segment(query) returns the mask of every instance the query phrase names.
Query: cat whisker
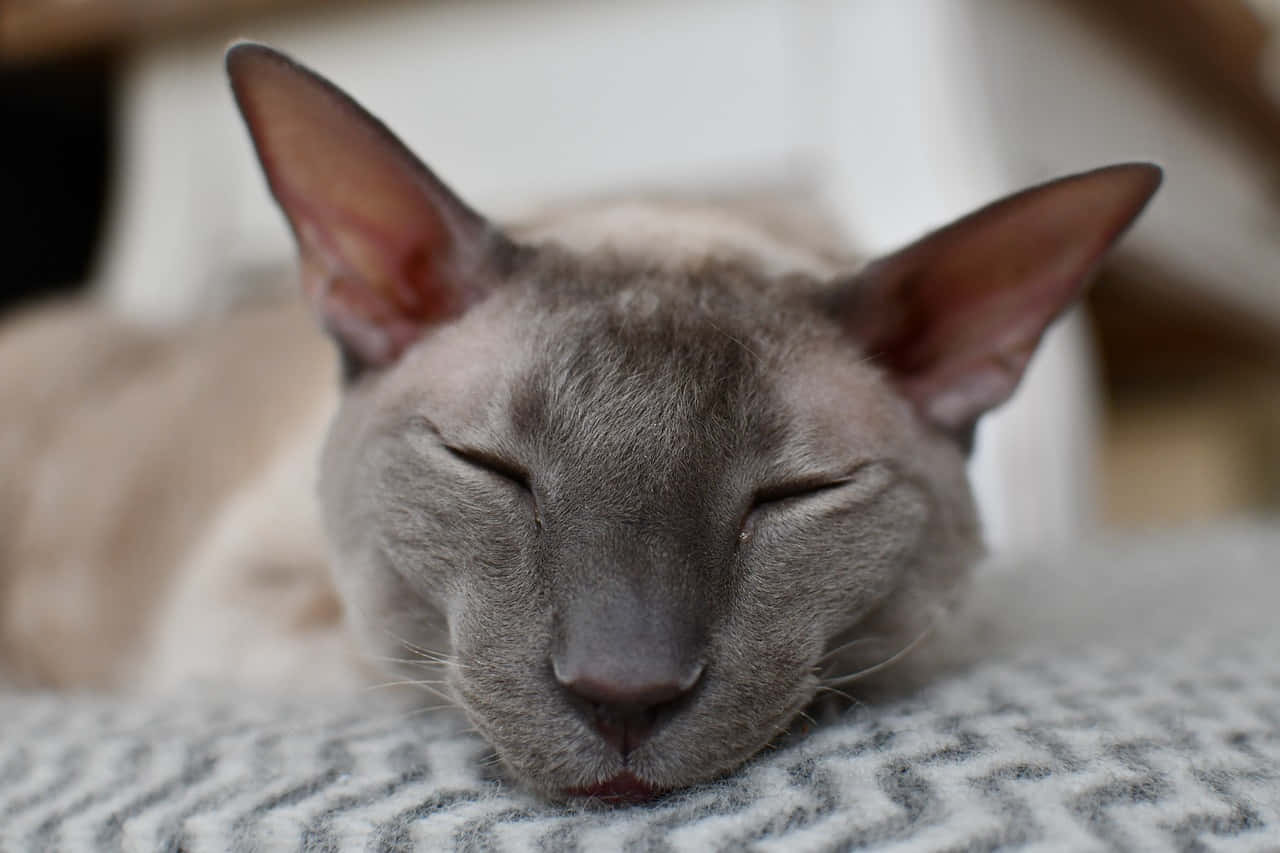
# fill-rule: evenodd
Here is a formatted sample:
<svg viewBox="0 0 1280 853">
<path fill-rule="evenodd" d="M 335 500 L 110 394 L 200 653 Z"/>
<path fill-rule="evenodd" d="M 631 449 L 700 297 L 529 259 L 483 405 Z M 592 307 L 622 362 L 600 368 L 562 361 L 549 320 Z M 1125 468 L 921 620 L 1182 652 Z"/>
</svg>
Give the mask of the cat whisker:
<svg viewBox="0 0 1280 853">
<path fill-rule="evenodd" d="M 860 645 L 869 643 L 884 642 L 886 638 L 881 635 L 866 635 L 849 641 L 829 650 L 820 656 L 817 662 L 819 665 L 826 661 Z"/>
<path fill-rule="evenodd" d="M 460 666 L 464 666 L 457 661 L 455 656 L 435 650 L 427 649 L 416 645 L 402 638 L 395 638 L 401 643 L 406 650 L 415 655 L 420 659 L 437 663 L 450 663 Z"/>
<path fill-rule="evenodd" d="M 367 687 L 366 690 L 372 690 L 403 686 L 414 686 L 443 685 L 449 683 L 445 680 L 430 680 L 406 679 L 403 680 L 384 682 Z"/>
<path fill-rule="evenodd" d="M 471 669 L 471 666 L 460 661 L 455 657 L 448 656 L 428 657 L 424 655 L 418 662 L 423 665 L 446 666 L 456 669 L 461 670 Z"/>
<path fill-rule="evenodd" d="M 437 697 L 456 706 L 458 701 L 449 693 L 434 686 L 425 683 L 421 683 L 416 686 L 425 692 Z"/>
<path fill-rule="evenodd" d="M 429 680 L 414 680 L 410 679 L 380 683 L 365 688 L 365 692 L 398 687 L 409 687 L 421 690 L 439 698 L 452 705 L 457 705 L 455 698 L 448 693 L 440 689 L 437 685 L 447 685 L 447 681 Z"/>
<path fill-rule="evenodd" d="M 938 621 L 935 615 L 929 622 L 909 643 L 887 658 L 875 664 L 850 674 L 824 680 L 824 685 L 829 687 L 840 686 L 859 680 L 881 671 L 893 665 L 908 655 L 923 643 L 932 633 Z"/>
<path fill-rule="evenodd" d="M 386 722 L 404 722 L 416 717 L 447 710 L 456 709 L 457 707 L 454 703 L 450 703 L 419 707 L 397 714 L 386 716 Z"/>
<path fill-rule="evenodd" d="M 420 667 L 445 667 L 450 665 L 450 662 L 433 660 L 420 658 L 401 658 L 381 656 L 367 656 L 369 660 L 385 663 L 398 664 Z"/>
<path fill-rule="evenodd" d="M 367 622 L 378 624 L 385 635 L 411 654 L 424 660 L 442 664 L 448 663 L 460 668 L 467 668 L 464 664 L 456 660 L 456 657 L 441 651 L 420 646 L 397 633 L 383 619 L 369 620 L 369 614 L 360 608 L 361 613 Z"/>
<path fill-rule="evenodd" d="M 370 619 L 368 613 L 357 603 L 352 603 L 360 612 L 366 623 L 378 624 L 385 635 L 414 657 L 410 659 L 396 658 L 364 654 L 366 659 L 374 663 L 394 663 L 412 665 L 423 665 L 448 666 L 458 669 L 470 669 L 468 665 L 461 662 L 455 656 L 436 650 L 426 648 L 416 644 L 397 633 L 382 619 Z"/>
<path fill-rule="evenodd" d="M 847 692 L 831 686 L 827 684 L 819 684 L 816 688 L 816 692 L 820 692 L 833 694 L 847 701 L 852 705 L 859 705 L 864 704 Z"/>
</svg>

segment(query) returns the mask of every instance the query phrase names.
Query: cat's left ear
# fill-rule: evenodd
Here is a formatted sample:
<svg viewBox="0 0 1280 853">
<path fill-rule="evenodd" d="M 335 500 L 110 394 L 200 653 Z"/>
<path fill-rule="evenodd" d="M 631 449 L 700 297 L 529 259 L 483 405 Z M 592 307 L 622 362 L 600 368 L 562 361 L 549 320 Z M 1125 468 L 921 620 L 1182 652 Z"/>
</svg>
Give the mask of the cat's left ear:
<svg viewBox="0 0 1280 853">
<path fill-rule="evenodd" d="M 1012 395 L 1046 327 L 1081 295 L 1106 252 L 1143 209 L 1162 181 L 1162 170 L 1151 164 L 1121 164 L 1057 180 L 997 201 L 873 263 L 851 279 L 837 284 L 828 294 L 840 322 L 925 420 L 966 443 L 979 417 Z"/>
<path fill-rule="evenodd" d="M 298 246 L 303 288 L 327 330 L 339 345 L 349 372 L 388 366 L 429 328 L 455 318 L 487 295 L 503 277 L 516 249 L 503 235 L 456 196 L 381 123 L 328 81 L 268 47 L 242 42 L 229 50 L 225 61 L 236 101 L 246 122 L 272 192 L 290 222 Z"/>
</svg>

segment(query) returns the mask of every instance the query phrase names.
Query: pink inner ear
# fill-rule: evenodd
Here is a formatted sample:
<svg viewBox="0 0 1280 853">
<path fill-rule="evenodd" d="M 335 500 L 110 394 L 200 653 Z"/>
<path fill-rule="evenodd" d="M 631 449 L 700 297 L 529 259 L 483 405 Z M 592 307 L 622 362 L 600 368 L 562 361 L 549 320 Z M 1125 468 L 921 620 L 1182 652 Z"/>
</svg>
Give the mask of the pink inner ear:
<svg viewBox="0 0 1280 853">
<path fill-rule="evenodd" d="M 452 318 L 485 294 L 478 269 L 465 269 L 462 260 L 474 260 L 494 238 L 488 226 L 451 193 L 386 128 L 328 82 L 267 48 L 243 44 L 229 52 L 228 67 L 237 99 L 249 127 L 272 192 L 290 220 L 300 250 L 304 289 L 330 330 L 350 353 L 367 364 L 384 365 L 398 357 L 427 327 Z"/>
<path fill-rule="evenodd" d="M 418 235 L 380 232 L 377 221 L 362 220 L 348 210 L 313 210 L 301 195 L 295 203 L 285 203 L 294 213 L 295 233 L 303 260 L 302 288 L 319 311 L 325 324 L 365 361 L 376 364 L 391 362 L 420 335 L 422 328 L 443 321 L 463 311 L 459 294 L 445 281 L 437 280 L 449 270 L 442 262 L 451 250 L 447 235 L 439 228 L 425 228 Z M 289 192 L 282 187 L 276 194 L 283 198 Z"/>
<path fill-rule="evenodd" d="M 848 327 L 885 368 L 903 393 L 925 417 L 947 430 L 965 430 L 984 412 L 1004 401 L 1015 389 L 1046 327 L 1080 295 L 1106 251 L 1141 210 L 1160 183 L 1159 169 L 1144 165 L 1126 165 L 1103 169 L 1043 185 L 995 203 L 874 264 L 864 271 L 844 310 Z"/>
</svg>

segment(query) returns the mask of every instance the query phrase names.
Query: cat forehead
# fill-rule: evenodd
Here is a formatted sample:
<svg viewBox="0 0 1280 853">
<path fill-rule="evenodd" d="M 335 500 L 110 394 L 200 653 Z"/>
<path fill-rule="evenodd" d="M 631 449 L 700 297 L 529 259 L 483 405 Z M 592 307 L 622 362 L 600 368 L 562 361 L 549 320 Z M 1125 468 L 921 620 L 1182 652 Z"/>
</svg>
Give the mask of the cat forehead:
<svg viewBox="0 0 1280 853">
<path fill-rule="evenodd" d="M 766 371 L 782 352 L 794 347 L 796 340 L 831 331 L 830 324 L 824 324 L 810 295 L 816 285 L 813 279 L 797 275 L 784 280 L 762 273 L 754 263 L 733 257 L 691 259 L 683 265 L 652 263 L 606 250 L 585 255 L 559 255 L 553 251 L 542 265 L 530 270 L 524 287 L 509 309 L 513 315 L 528 317 L 532 345 L 547 371 L 567 378 L 584 372 L 618 378 L 628 375 L 650 380 L 723 381 L 730 377 L 747 378 Z"/>
<path fill-rule="evenodd" d="M 386 380 L 379 396 L 392 408 L 424 407 L 442 418 L 463 422 L 518 417 L 525 429 L 588 422 L 605 416 L 688 423 L 690 418 L 723 420 L 764 391 L 779 359 L 794 349 L 813 321 L 794 288 L 786 288 L 749 267 L 730 261 L 703 262 L 680 269 L 660 268 L 611 253 L 570 254 L 551 251 L 529 261 L 505 287 L 456 322 L 436 330 L 415 346 Z"/>
<path fill-rule="evenodd" d="M 804 296 L 834 275 L 839 265 L 820 244 L 808 245 L 797 236 L 814 229 L 812 223 L 770 222 L 719 206 L 667 200 L 624 199 L 593 202 L 549 210 L 510 229 L 526 247 L 508 282 L 456 324 L 431 334 L 418 365 L 400 373 L 434 376 L 448 397 L 463 402 L 519 372 L 561 381 L 588 374 L 600 379 L 642 376 L 655 381 L 641 390 L 651 397 L 677 390 L 676 385 L 745 381 L 776 355 L 779 342 L 812 333 L 821 320 Z M 563 391 L 585 391 L 590 384 L 568 384 Z M 662 376 L 677 383 L 664 386 Z"/>
</svg>

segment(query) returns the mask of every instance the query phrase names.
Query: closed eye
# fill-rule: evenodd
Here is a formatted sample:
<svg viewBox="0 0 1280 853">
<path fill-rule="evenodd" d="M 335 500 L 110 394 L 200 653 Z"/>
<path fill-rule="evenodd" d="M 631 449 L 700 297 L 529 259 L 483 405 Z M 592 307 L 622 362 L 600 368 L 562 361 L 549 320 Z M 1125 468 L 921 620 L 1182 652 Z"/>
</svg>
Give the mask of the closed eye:
<svg viewBox="0 0 1280 853">
<path fill-rule="evenodd" d="M 486 451 L 444 445 L 445 449 L 453 456 L 471 467 L 478 468 L 504 479 L 516 485 L 526 492 L 532 494 L 532 487 L 528 473 L 519 466 Z"/>
<path fill-rule="evenodd" d="M 836 479 L 819 479 L 791 481 L 761 488 L 756 491 L 753 497 L 750 509 L 754 510 L 763 506 L 816 496 L 847 484 L 852 478 L 845 477 Z"/>
<path fill-rule="evenodd" d="M 751 541 L 758 517 L 774 508 L 802 502 L 811 498 L 815 498 L 849 483 L 854 478 L 850 476 L 837 478 L 824 477 L 789 481 L 763 487 L 755 491 L 750 504 L 740 520 L 737 538 L 739 545 Z"/>
</svg>

